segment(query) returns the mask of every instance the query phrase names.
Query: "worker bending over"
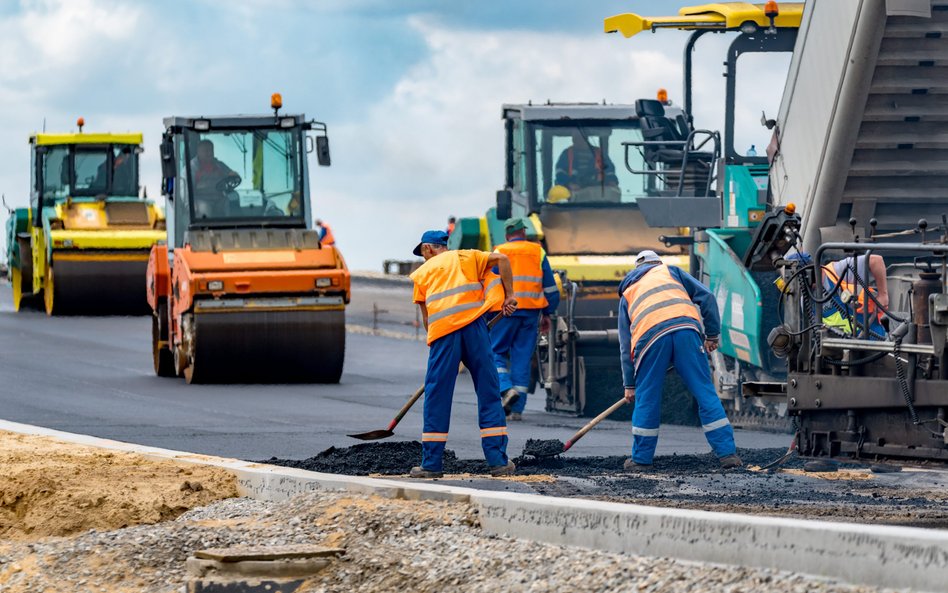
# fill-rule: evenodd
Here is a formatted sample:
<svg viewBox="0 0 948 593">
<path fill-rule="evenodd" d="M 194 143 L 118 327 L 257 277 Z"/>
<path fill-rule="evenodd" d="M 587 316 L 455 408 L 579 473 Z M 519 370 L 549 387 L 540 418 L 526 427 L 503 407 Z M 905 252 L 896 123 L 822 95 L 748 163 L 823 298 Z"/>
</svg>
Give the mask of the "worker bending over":
<svg viewBox="0 0 948 593">
<path fill-rule="evenodd" d="M 538 331 L 549 332 L 550 314 L 555 311 L 559 303 L 559 291 L 543 248 L 537 243 L 526 240 L 526 223 L 520 218 L 512 218 L 505 223 L 506 242 L 496 247 L 495 251 L 504 255 L 509 259 L 512 270 L 514 295 L 518 304 L 517 310 L 514 314 L 499 321 L 491 331 L 491 336 L 494 358 L 499 378 L 503 404 L 508 420 L 520 421 L 525 407 L 531 378 L 531 365 L 536 348 Z M 501 307 L 498 303 L 492 310 L 499 311 Z"/>
<path fill-rule="evenodd" d="M 733 430 L 713 386 L 706 354 L 718 348 L 720 320 L 715 299 L 708 289 L 681 269 L 665 265 L 654 251 L 645 250 L 635 258 L 635 267 L 620 284 L 618 318 L 620 350 L 626 400 L 636 403 L 633 415 L 633 457 L 624 463 L 627 470 L 651 465 L 658 440 L 663 386 L 668 366 L 673 365 L 698 403 L 699 417 L 706 437 L 723 468 L 739 467 L 743 463 L 736 454 Z M 705 334 L 702 341 L 702 320 Z"/>
<path fill-rule="evenodd" d="M 335 240 L 331 227 L 321 219 L 316 219 L 315 224 L 317 228 L 316 229 L 319 233 L 320 242 L 322 246 L 335 246 Z"/>
<path fill-rule="evenodd" d="M 497 373 L 492 360 L 489 333 L 483 315 L 500 302 L 503 315 L 511 315 L 516 311 L 510 262 L 505 255 L 474 250 L 448 251 L 447 246 L 448 235 L 442 231 L 432 230 L 424 233 L 413 254 L 424 258 L 425 263 L 410 275 L 414 283 L 414 302 L 419 305 L 426 330 L 429 353 L 425 383 L 424 416 L 421 466 L 412 468 L 410 475 L 416 478 L 437 478 L 443 475 L 443 454 L 447 441 L 454 388 L 460 363 L 464 363 L 470 372 L 476 392 L 483 450 L 492 476 L 511 475 L 516 468 L 506 455 L 507 437 L 506 421 L 501 401 Z M 499 277 L 490 270 L 496 266 L 499 271 Z"/>
</svg>

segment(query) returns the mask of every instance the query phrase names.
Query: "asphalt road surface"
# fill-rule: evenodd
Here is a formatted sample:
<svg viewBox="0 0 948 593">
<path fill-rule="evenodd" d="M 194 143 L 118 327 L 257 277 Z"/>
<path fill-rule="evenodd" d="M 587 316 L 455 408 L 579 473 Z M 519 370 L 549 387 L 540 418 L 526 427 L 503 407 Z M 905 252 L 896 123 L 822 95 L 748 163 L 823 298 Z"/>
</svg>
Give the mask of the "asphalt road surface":
<svg viewBox="0 0 948 593">
<path fill-rule="evenodd" d="M 173 449 L 247 459 L 306 458 L 331 446 L 344 447 L 359 443 L 345 434 L 385 428 L 392 416 L 423 380 L 427 346 L 416 338 L 408 286 L 376 281 L 355 281 L 348 318 L 353 331 L 349 333 L 344 374 L 340 385 L 188 385 L 181 379 L 156 378 L 151 365 L 149 317 L 77 317 L 49 318 L 40 312 L 13 312 L 9 283 L 0 284 L 0 418 L 67 431 Z M 519 455 L 527 438 L 566 440 L 585 421 L 543 412 L 543 395 L 530 398 L 524 422 L 511 424 L 509 453 Z M 463 458 L 481 458 L 475 398 L 469 375 L 460 376 L 453 407 L 451 436 L 447 446 Z M 572 451 L 577 455 L 628 455 L 632 431 L 626 422 L 606 422 L 585 437 Z M 663 426 L 658 454 L 708 452 L 708 447 L 699 428 Z M 784 447 L 790 436 L 737 431 L 738 446 L 752 448 Z M 393 440 L 419 440 L 422 420 L 420 401 L 401 423 Z M 382 335 L 367 335 L 377 317 Z"/>
</svg>

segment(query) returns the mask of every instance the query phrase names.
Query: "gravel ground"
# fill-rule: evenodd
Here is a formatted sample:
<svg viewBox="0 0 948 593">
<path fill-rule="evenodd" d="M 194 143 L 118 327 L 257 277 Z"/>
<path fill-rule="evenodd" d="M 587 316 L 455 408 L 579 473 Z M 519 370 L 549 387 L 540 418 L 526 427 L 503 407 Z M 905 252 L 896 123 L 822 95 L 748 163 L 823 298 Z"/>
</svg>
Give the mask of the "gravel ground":
<svg viewBox="0 0 948 593">
<path fill-rule="evenodd" d="M 777 571 L 687 563 L 664 559 L 630 556 L 482 535 L 476 512 L 464 504 L 426 501 L 416 502 L 331 492 L 315 492 L 278 503 L 266 503 L 244 499 L 230 499 L 188 512 L 172 522 L 108 531 L 93 531 L 71 538 L 49 538 L 31 543 L 0 543 L 0 592 L 178 592 L 184 581 L 184 559 L 192 552 L 202 548 L 250 545 L 312 544 L 346 548 L 346 555 L 307 585 L 306 591 L 437 592 L 559 591 L 722 592 L 819 593 L 884 591 Z"/>
</svg>

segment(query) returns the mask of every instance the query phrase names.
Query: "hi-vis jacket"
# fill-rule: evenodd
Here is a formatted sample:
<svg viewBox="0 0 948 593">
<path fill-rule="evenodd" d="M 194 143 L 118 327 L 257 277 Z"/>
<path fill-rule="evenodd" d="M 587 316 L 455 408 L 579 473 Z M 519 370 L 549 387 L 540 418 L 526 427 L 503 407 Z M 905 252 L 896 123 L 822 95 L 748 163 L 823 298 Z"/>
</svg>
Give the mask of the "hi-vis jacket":
<svg viewBox="0 0 948 593">
<path fill-rule="evenodd" d="M 430 259 L 410 275 L 415 285 L 414 302 L 425 304 L 428 314 L 427 344 L 431 344 L 436 340 L 471 323 L 498 304 L 502 304 L 504 296 L 500 277 L 488 269 L 488 253 L 476 250 L 445 251 Z"/>
<path fill-rule="evenodd" d="M 886 334 L 881 324 L 881 313 L 871 298 L 867 296 L 865 290 L 857 281 L 849 282 L 837 274 L 833 262 L 822 266 L 824 289 L 833 295 L 823 309 L 823 323 L 848 335 L 853 335 L 853 320 L 857 325 L 857 332 L 867 320 L 871 331 L 868 339 L 876 338 L 880 339 Z"/>
<path fill-rule="evenodd" d="M 547 314 L 554 312 L 559 303 L 559 291 L 542 247 L 537 243 L 521 239 L 514 239 L 496 247 L 495 251 L 508 257 L 512 269 L 514 296 L 518 302 L 517 312 L 536 315 L 535 310 L 542 310 Z M 499 311 L 502 305 L 498 304 L 491 310 Z"/>
<path fill-rule="evenodd" d="M 625 387 L 634 387 L 636 369 L 650 346 L 661 337 L 675 331 L 684 330 L 697 331 L 712 339 L 720 334 L 720 317 L 714 297 L 706 287 L 678 267 L 661 264 L 643 264 L 629 273 L 620 285 L 619 292 L 618 325 L 621 360 Z"/>
</svg>

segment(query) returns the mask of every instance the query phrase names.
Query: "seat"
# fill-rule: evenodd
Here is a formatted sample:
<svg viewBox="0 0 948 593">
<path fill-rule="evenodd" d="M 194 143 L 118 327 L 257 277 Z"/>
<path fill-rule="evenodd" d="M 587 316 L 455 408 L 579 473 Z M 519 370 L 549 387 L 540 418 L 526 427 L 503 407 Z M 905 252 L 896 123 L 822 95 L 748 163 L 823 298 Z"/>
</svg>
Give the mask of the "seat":
<svg viewBox="0 0 948 593">
<path fill-rule="evenodd" d="M 651 142 L 668 142 L 668 144 L 651 144 L 644 147 L 643 155 L 647 166 L 653 170 L 669 170 L 664 177 L 666 191 L 678 193 L 679 178 L 683 180 L 683 190 L 696 195 L 707 195 L 710 189 L 706 180 L 715 155 L 709 152 L 687 151 L 687 159 L 685 142 L 689 140 L 691 129 L 683 116 L 677 116 L 674 121 L 666 115 L 663 104 L 656 100 L 640 99 L 635 101 L 635 108 L 643 135 L 643 140 Z M 679 172 L 685 162 L 685 172 Z"/>
</svg>

